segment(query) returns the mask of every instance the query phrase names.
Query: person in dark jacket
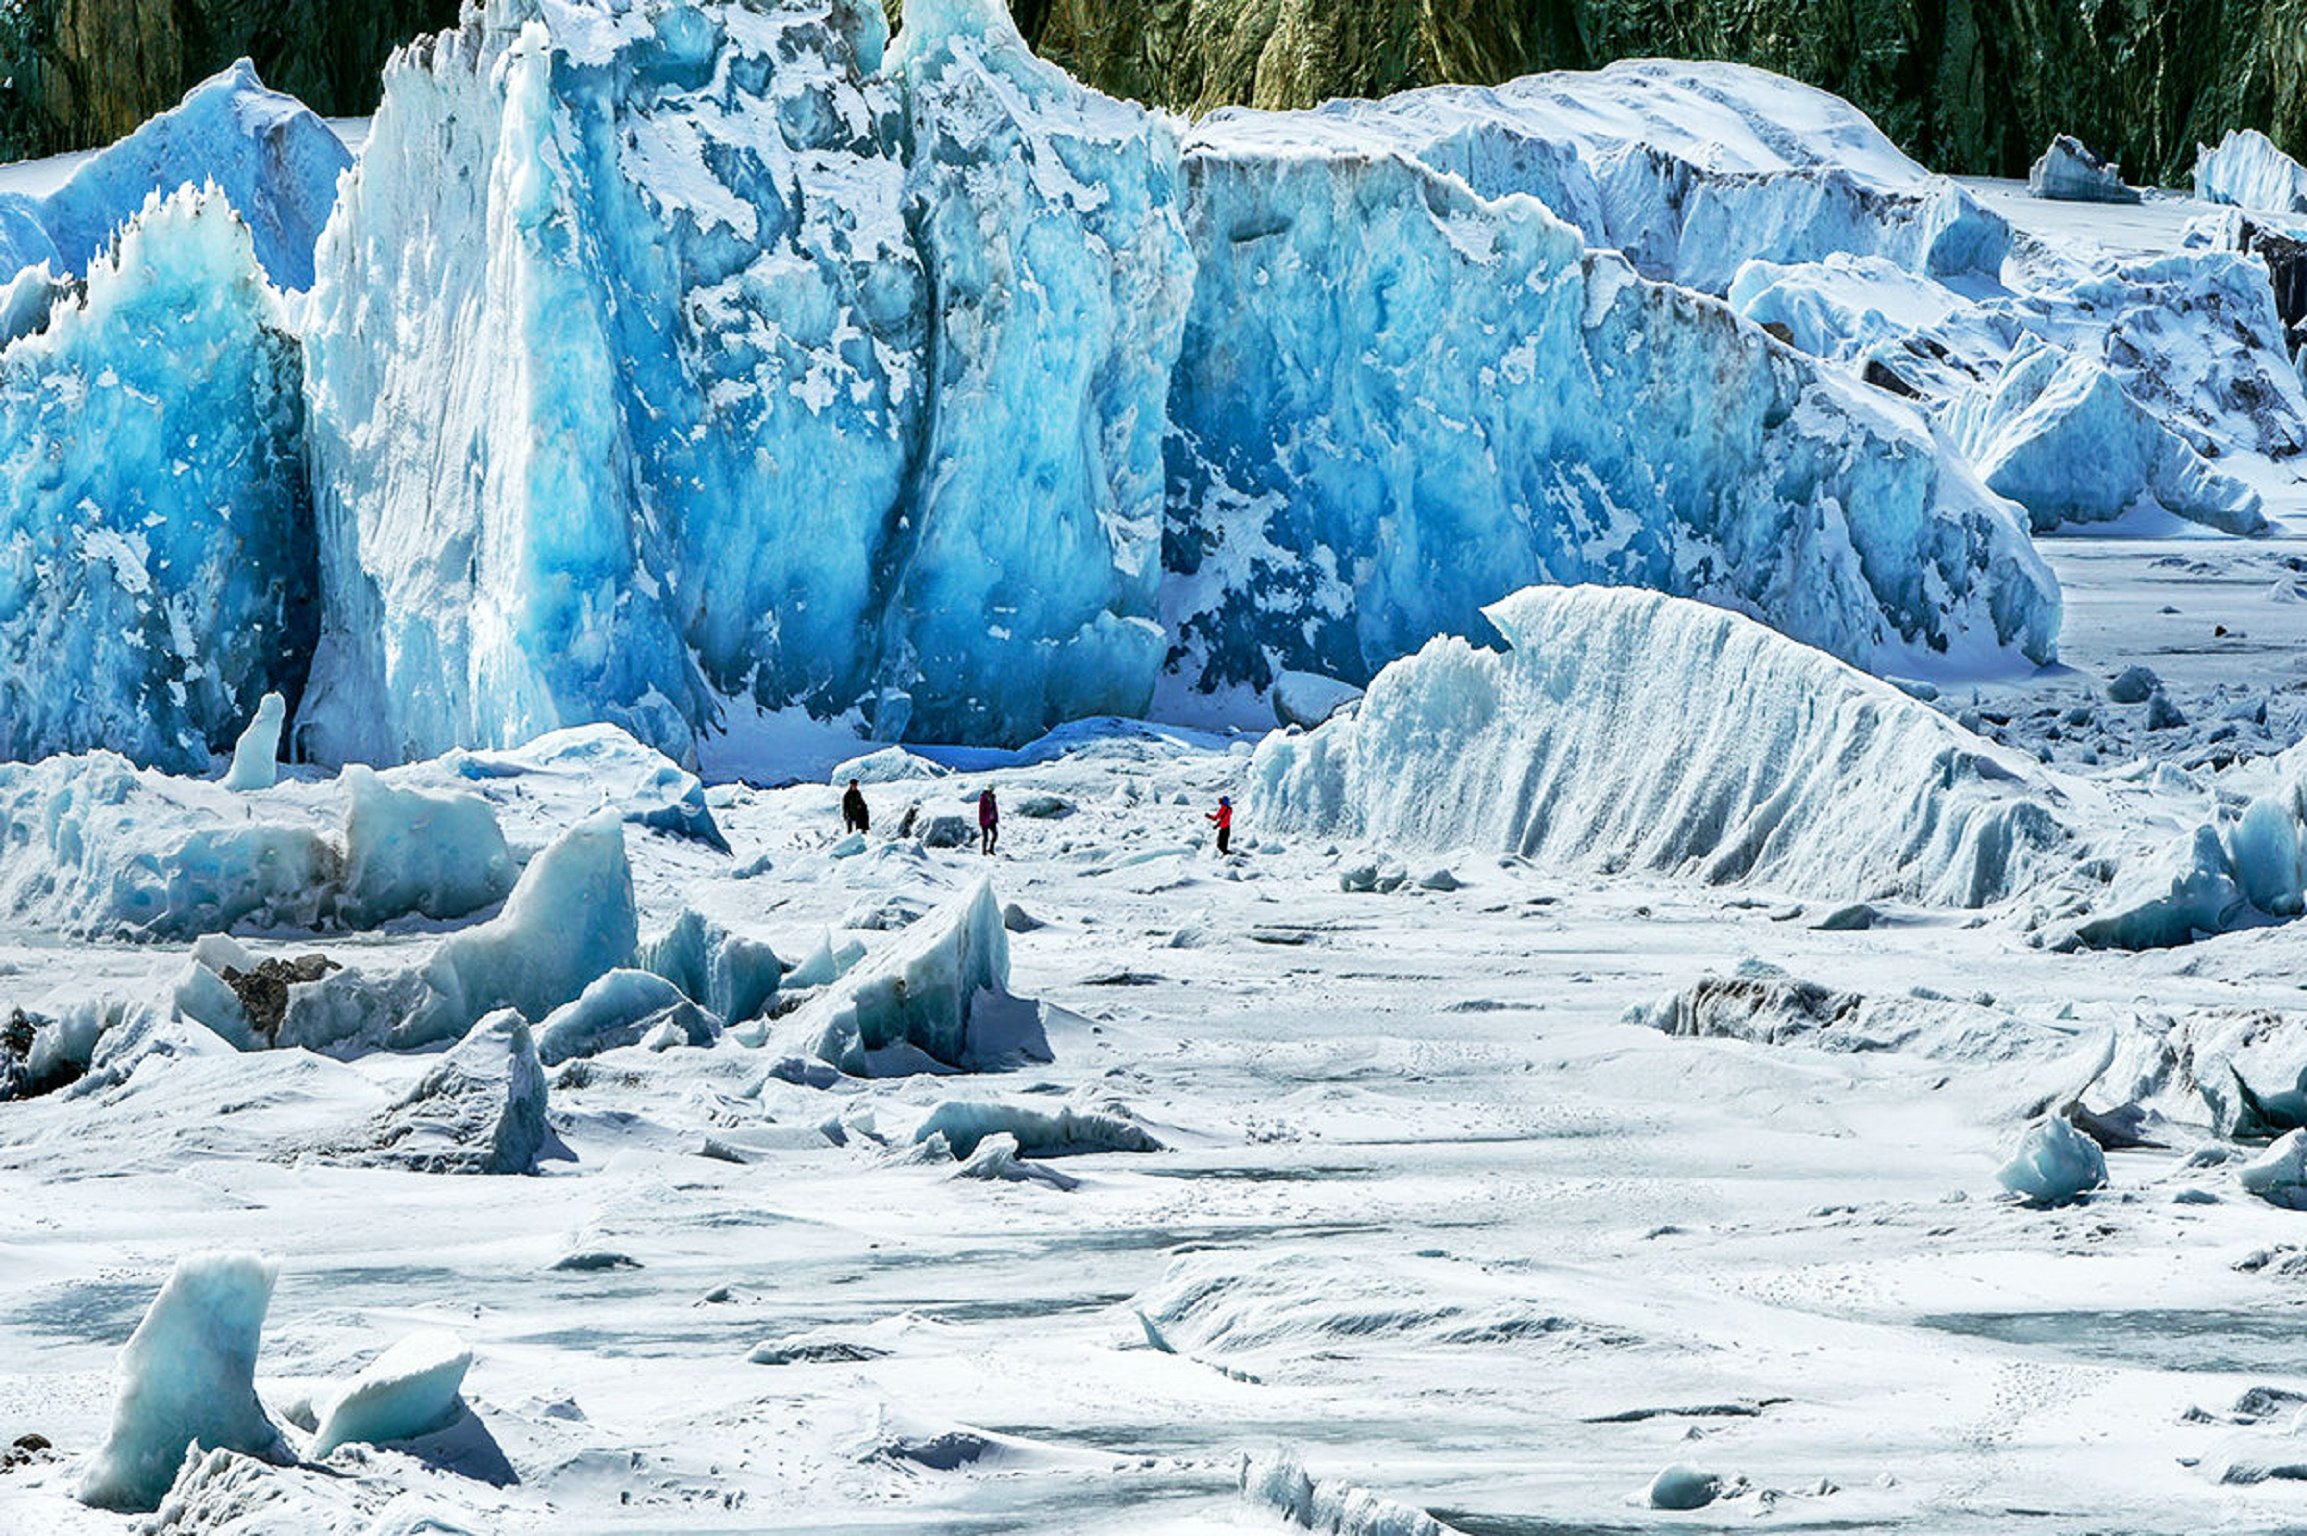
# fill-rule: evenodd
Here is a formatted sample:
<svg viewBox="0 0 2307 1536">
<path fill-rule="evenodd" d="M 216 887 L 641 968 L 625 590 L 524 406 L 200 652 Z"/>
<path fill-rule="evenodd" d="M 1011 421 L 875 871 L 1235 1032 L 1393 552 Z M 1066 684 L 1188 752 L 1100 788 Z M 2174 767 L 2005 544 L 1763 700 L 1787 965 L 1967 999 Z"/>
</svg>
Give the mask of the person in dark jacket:
<svg viewBox="0 0 2307 1536">
<path fill-rule="evenodd" d="M 1230 852 L 1230 839 L 1233 821 L 1233 811 L 1229 797 L 1221 797 L 1217 810 L 1205 817 L 1216 826 L 1216 847 L 1222 857 Z"/>
<path fill-rule="evenodd" d="M 998 834 L 999 810 L 993 789 L 989 786 L 982 791 L 978 800 L 978 817 L 981 833 L 982 852 L 989 857 L 994 853 Z"/>
<path fill-rule="evenodd" d="M 852 778 L 842 799 L 841 806 L 846 831 L 860 833 L 870 831 L 870 811 L 858 780 Z"/>
</svg>

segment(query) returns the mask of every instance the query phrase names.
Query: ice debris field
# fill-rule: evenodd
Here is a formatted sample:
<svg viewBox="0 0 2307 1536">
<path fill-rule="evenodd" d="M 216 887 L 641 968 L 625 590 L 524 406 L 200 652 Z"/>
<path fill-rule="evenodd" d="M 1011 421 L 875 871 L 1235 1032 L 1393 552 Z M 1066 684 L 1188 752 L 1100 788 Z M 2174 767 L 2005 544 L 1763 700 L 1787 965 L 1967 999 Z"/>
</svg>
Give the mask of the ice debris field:
<svg viewBox="0 0 2307 1536">
<path fill-rule="evenodd" d="M 2204 148 L 2190 189 L 2146 188 L 2064 136 L 2021 185 L 1933 176 L 1846 103 L 1753 69 L 1662 63 L 1187 122 L 1094 94 L 1030 53 L 992 0 L 913 0 L 895 37 L 869 0 L 504 0 L 394 58 L 375 119 L 340 132 L 237 66 L 108 150 L 0 171 L 0 1530 L 72 1533 L 806 1531 L 1555 1536 L 1661 1530 L 2282 1532 L 2307 1523 L 2307 479 L 2307 169 L 2255 133 Z"/>
</svg>

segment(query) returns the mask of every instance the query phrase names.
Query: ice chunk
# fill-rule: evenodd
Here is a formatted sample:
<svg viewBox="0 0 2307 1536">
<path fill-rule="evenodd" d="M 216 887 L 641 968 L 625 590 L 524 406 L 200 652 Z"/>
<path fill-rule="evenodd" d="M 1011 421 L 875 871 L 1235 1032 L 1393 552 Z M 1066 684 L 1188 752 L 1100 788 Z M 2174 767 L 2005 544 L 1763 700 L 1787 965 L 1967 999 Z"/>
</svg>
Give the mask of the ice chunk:
<svg viewBox="0 0 2307 1536">
<path fill-rule="evenodd" d="M 1343 1481 L 1314 1479 L 1293 1451 L 1277 1450 L 1243 1457 L 1240 1468 L 1240 1490 L 1243 1500 L 1269 1515 L 1278 1514 L 1292 1527 L 1330 1536 L 1450 1536 L 1450 1529 L 1422 1510 L 1385 1499 L 1367 1489 Z"/>
<path fill-rule="evenodd" d="M 1039 1182 L 1061 1190 L 1071 1190 L 1079 1186 L 1079 1181 L 1057 1170 L 1024 1159 L 1017 1137 L 1005 1131 L 984 1136 L 973 1151 L 953 1171 L 953 1177 L 988 1182 Z"/>
<path fill-rule="evenodd" d="M 1992 386 L 1975 390 L 1951 412 L 1947 429 L 1977 466 L 1988 487 L 2026 507 L 2035 532 L 2049 531 L 2062 524 L 2110 522 L 2147 504 L 2227 533 L 2256 534 L 2268 529 L 2258 491 L 2209 465 L 2191 445 L 2132 399 L 2102 363 L 2032 340 L 2015 351 Z"/>
<path fill-rule="evenodd" d="M 440 1174 L 521 1175 L 536 1172 L 539 1160 L 571 1156 L 547 1123 L 547 1087 L 530 1027 L 516 1011 L 502 1008 L 477 1022 L 401 1101 L 384 1112 L 359 1140 L 337 1150 L 344 1159 Z"/>
<path fill-rule="evenodd" d="M 453 1335 L 434 1329 L 408 1335 L 381 1353 L 357 1374 L 323 1413 L 308 1455 L 317 1461 L 345 1443 L 381 1444 L 415 1438 L 448 1427 L 464 1410 L 459 1392 L 473 1352 Z"/>
<path fill-rule="evenodd" d="M 1714 1502 L 1723 1485 L 1723 1480 L 1715 1474 L 1701 1471 L 1684 1464 L 1675 1464 L 1662 1469 L 1649 1485 L 1644 1499 L 1652 1509 L 1683 1511 L 1700 1509 Z"/>
<path fill-rule="evenodd" d="M 472 795 L 438 796 L 388 787 L 365 768 L 350 769 L 340 783 L 297 796 L 271 796 L 254 808 L 219 785 L 136 769 L 107 752 L 24 765 L 0 764 L 0 837 L 16 853 L 0 865 L 0 909 L 19 921 L 72 935 L 187 939 L 244 925 L 273 928 L 370 927 L 414 912 L 439 919 L 463 916 L 503 897 L 516 874 L 490 806 Z M 335 833 L 337 790 L 343 797 L 342 841 Z"/>
<path fill-rule="evenodd" d="M 2276 1206 L 2297 1210 L 2307 1210 L 2307 1130 L 2293 1130 L 2285 1135 L 2258 1158 L 2238 1170 L 2237 1179 L 2245 1190 Z"/>
<path fill-rule="evenodd" d="M 2278 149 L 2264 133 L 2248 128 L 2228 131 L 2217 147 L 2199 147 L 2193 175 L 2196 196 L 2205 201 L 2276 212 L 2307 212 L 2307 168 Z"/>
<path fill-rule="evenodd" d="M 102 752 L 24 765 L 0 764 L 0 837 L 10 854 L 0 865 L 0 907 L 17 920 L 71 934 L 186 939 L 246 923 L 274 927 L 312 927 L 330 911 L 344 856 L 320 827 L 275 816 L 272 806 L 255 819 L 219 788 L 137 771 L 118 756 Z"/>
<path fill-rule="evenodd" d="M 578 998 L 545 1017 L 537 1036 L 538 1056 L 544 1066 L 553 1067 L 569 1060 L 640 1043 L 662 1025 L 671 1025 L 687 1045 L 709 1046 L 720 1032 L 720 1020 L 706 1013 L 671 982 L 644 970 L 611 970 L 588 986 Z"/>
<path fill-rule="evenodd" d="M 285 721 L 286 703 L 278 692 L 266 692 L 254 716 L 235 744 L 230 767 L 223 781 L 224 787 L 237 792 L 268 789 L 275 785 L 281 732 Z"/>
<path fill-rule="evenodd" d="M 2123 182 L 2119 166 L 2092 152 L 2082 141 L 2070 135 L 2059 134 L 2031 168 L 2028 179 L 2029 192 L 2038 198 L 2114 204 L 2139 204 L 2141 193 Z"/>
<path fill-rule="evenodd" d="M 2107 695 L 2110 701 L 2122 704 L 2143 703 L 2151 696 L 2161 691 L 2162 685 L 2160 678 L 2153 670 L 2142 665 L 2133 665 L 2122 672 L 2110 682 L 2107 688 Z"/>
<path fill-rule="evenodd" d="M 79 1490 L 82 1501 L 100 1508 L 135 1511 L 156 1509 L 192 1446 L 235 1451 L 282 1464 L 293 1458 L 255 1393 L 254 1370 L 263 1322 L 277 1273 L 278 1263 L 245 1253 L 210 1253 L 183 1258 L 158 1294 L 120 1355 L 121 1385 L 108 1438 L 86 1468 Z"/>
<path fill-rule="evenodd" d="M 2055 809 L 2057 790 L 2031 761 L 2001 752 L 1898 691 L 1737 615 L 1686 600 L 1619 588 L 1530 588 L 1485 610 L 1511 649 L 1497 654 L 1446 638 L 1381 673 L 1357 712 L 1304 736 L 1269 735 L 1249 768 L 1253 819 L 1278 831 L 1367 838 L 1391 846 L 1491 848 L 1561 865 L 1683 873 L 1710 882 L 1750 880 L 1826 898 L 1902 896 L 1963 907 L 1988 904 L 2051 874 L 2072 834 Z"/>
<path fill-rule="evenodd" d="M 1315 673 L 1284 670 L 1274 680 L 1271 697 L 1276 720 L 1281 725 L 1313 729 L 1361 696 L 1363 690 L 1351 684 Z"/>
<path fill-rule="evenodd" d="M 219 196 L 189 188 L 143 209 L 111 254 L 94 262 L 78 297 L 57 300 L 42 329 L 0 345 L 0 577 L 0 758 L 22 759 L 99 747 L 182 772 L 207 773 L 211 753 L 229 748 L 265 692 L 297 690 L 313 643 L 314 544 L 302 456 L 302 393 L 297 344 L 255 266 L 247 231 Z"/>
<path fill-rule="evenodd" d="M 346 835 L 348 854 L 337 913 L 349 927 L 367 927 L 410 912 L 438 919 L 462 917 L 503 899 L 514 885 L 519 872 L 493 810 L 486 801 L 474 795 L 439 795 L 392 787 L 366 766 L 350 765 L 341 776 L 347 794 Z"/>
<path fill-rule="evenodd" d="M 2039 1205 L 2065 1204 L 2107 1184 L 2107 1168 L 2101 1147 L 2062 1116 L 2052 1115 L 2035 1122 L 2025 1131 L 2011 1160 L 1996 1173 L 1997 1180 L 2005 1189 Z"/>
<path fill-rule="evenodd" d="M 0 193 L 0 280 L 46 260 L 61 274 L 86 272 L 150 197 L 213 182 L 253 236 L 254 253 L 273 283 L 286 290 L 310 287 L 315 243 L 335 201 L 337 179 L 352 157 L 326 123 L 293 98 L 264 88 L 249 60 L 243 59 L 192 88 L 178 106 L 151 119 L 134 133 L 87 159 L 62 186 L 40 198 Z"/>
<path fill-rule="evenodd" d="M 514 748 L 497 751 L 453 751 L 442 757 L 440 765 L 462 779 L 482 784 L 531 776 L 575 787 L 617 809 L 629 824 L 699 842 L 726 854 L 730 848 L 713 817 L 701 779 L 616 725 L 597 724 L 550 732 Z"/>
<path fill-rule="evenodd" d="M 2232 927 L 2247 910 L 2247 898 L 2238 883 L 2232 859 L 2215 826 L 2204 825 L 2160 851 L 2124 868 L 2113 890 L 2101 898 L 2094 913 L 2073 926 L 2071 936 L 2060 939 L 2061 946 L 2141 950 L 2182 945 Z"/>
<path fill-rule="evenodd" d="M 2057 587 L 2011 512 L 1910 409 L 1741 325 L 1718 303 L 1645 280 L 1527 198 L 1484 202 L 1457 180 L 1395 157 L 1284 152 L 1224 114 L 1204 122 L 1186 161 L 1200 274 L 1171 398 L 1172 575 L 1165 591 L 1176 668 L 1192 688 L 1265 687 L 1279 669 L 1360 681 L 1438 633 L 1474 631 L 1481 607 L 1530 582 L 1596 582 L 1666 590 L 1729 605 L 1860 666 L 1913 672 L 1949 657 L 2051 656 L 2057 631 Z"/>
<path fill-rule="evenodd" d="M 989 883 L 982 883 L 911 927 L 795 1015 L 794 1033 L 818 1059 L 860 1076 L 901 1075 L 918 1071 L 981 1071 L 1012 1064 L 1019 1059 L 1046 1061 L 1051 1057 L 1037 1004 L 1009 995 L 1009 947 L 1000 907 Z"/>
<path fill-rule="evenodd" d="M 638 919 L 621 821 L 615 809 L 604 809 L 575 826 L 530 860 L 497 918 L 446 939 L 422 973 L 431 996 L 397 1034 L 395 1044 L 406 1047 L 458 1036 L 491 1010 L 508 1007 L 541 1020 L 607 972 L 632 960 L 638 941 Z"/>
<path fill-rule="evenodd" d="M 740 1023 L 760 1015 L 781 984 L 784 966 L 766 943 L 739 935 L 692 909 L 685 909 L 671 928 L 641 944 L 633 964 L 672 982 L 692 1000 L 729 1023 Z"/>
<path fill-rule="evenodd" d="M 834 788 L 844 788 L 852 779 L 863 785 L 873 785 L 931 779 L 944 776 L 950 771 L 944 766 L 899 747 L 887 747 L 843 762 L 832 771 L 828 781 Z"/>
<path fill-rule="evenodd" d="M 1025 1103 L 970 1099 L 941 1101 L 915 1125 L 911 1139 L 918 1146 L 939 1138 L 957 1157 L 968 1159 L 988 1137 L 1007 1136 L 1021 1156 L 1052 1157 L 1112 1151 L 1141 1153 L 1163 1151 L 1162 1144 L 1119 1108 L 1091 1109 L 1067 1105 L 1052 1110 Z"/>
</svg>

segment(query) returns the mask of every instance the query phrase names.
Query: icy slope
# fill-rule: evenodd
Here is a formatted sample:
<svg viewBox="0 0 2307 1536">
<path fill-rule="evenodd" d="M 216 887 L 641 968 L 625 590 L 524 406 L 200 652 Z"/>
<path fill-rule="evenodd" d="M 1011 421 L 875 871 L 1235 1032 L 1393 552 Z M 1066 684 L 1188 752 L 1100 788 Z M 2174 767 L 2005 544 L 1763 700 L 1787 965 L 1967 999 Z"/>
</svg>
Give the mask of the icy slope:
<svg viewBox="0 0 2307 1536">
<path fill-rule="evenodd" d="M 0 344 L 0 759 L 103 747 L 175 769 L 205 769 L 210 752 L 228 749 L 267 691 L 296 692 L 312 645 L 314 558 L 301 457 L 302 410 L 297 349 L 253 260 L 249 234 L 220 197 L 185 189 L 149 206 L 112 252 L 91 265 L 83 292 L 54 294 L 40 330 Z"/>
<path fill-rule="evenodd" d="M 266 89 L 245 58 L 192 89 L 178 106 L 153 118 L 131 135 L 88 159 L 63 186 L 43 197 L 0 192 L 0 279 L 45 262 L 56 275 L 81 275 L 154 194 L 171 194 L 184 184 L 214 183 L 254 235 L 256 257 L 273 283 L 287 290 L 311 286 L 314 245 L 335 201 L 337 178 L 352 158 L 327 125 L 294 98 Z"/>
<path fill-rule="evenodd" d="M 1580 228 L 1591 245 L 1622 250 L 1645 274 L 1720 295 L 1746 259 L 1815 260 L 1835 251 L 1885 256 L 1905 268 L 1934 275 L 1997 271 L 2010 237 L 2005 224 L 1954 184 L 1923 171 L 1848 102 L 1768 72 L 1736 65 L 1637 60 L 1593 72 L 1535 74 L 1495 88 L 1449 86 L 1404 93 L 1375 102 L 1342 100 L 1297 113 L 1217 112 L 1201 122 L 1188 147 L 1256 148 L 1275 155 L 1408 156 L 1460 179 L 1484 197 L 1528 193 Z"/>
<path fill-rule="evenodd" d="M 1648 586 L 1726 604 L 1867 668 L 2054 654 L 2057 589 L 2018 524 L 1904 405 L 1772 342 L 1707 298 L 1646 281 L 1526 197 L 1486 201 L 1413 161 L 1292 142 L 1283 121 L 1237 114 L 1203 124 L 1189 153 L 1190 222 L 1202 260 L 1194 307 L 1171 395 L 1171 584 L 1166 600 L 1185 672 L 1203 685 L 1265 684 L 1276 667 L 1359 680 L 1435 635 L 1475 625 L 1480 606 L 1534 580 Z M 1325 119 L 1338 134 L 1359 118 L 1343 106 Z"/>
<path fill-rule="evenodd" d="M 1398 846 L 1488 848 L 1558 865 L 1678 873 L 1713 882 L 1745 881 L 1822 898 L 1904 896 L 1953 907 L 1986 905 L 2052 874 L 2071 857 L 2062 791 L 2029 763 L 1997 751 L 1901 693 L 1733 614 L 1652 593 L 1598 588 L 1531 588 L 1485 610 L 1511 648 L 1500 655 L 1445 637 L 1379 675 L 1357 711 L 1309 735 L 1271 735 L 1252 763 L 1250 817 L 1287 833 L 1368 838 Z"/>
<path fill-rule="evenodd" d="M 609 719 L 681 757 L 720 690 L 839 712 L 867 687 L 882 549 L 919 425 L 924 279 L 900 217 L 899 101 L 866 75 L 880 50 L 879 12 L 850 4 L 688 8 L 540 5 L 529 0 L 418 45 L 395 60 L 367 147 L 320 249 L 307 350 L 327 624 L 305 721 L 323 754 L 396 759 L 458 745 L 504 746 L 560 724 Z"/>
</svg>

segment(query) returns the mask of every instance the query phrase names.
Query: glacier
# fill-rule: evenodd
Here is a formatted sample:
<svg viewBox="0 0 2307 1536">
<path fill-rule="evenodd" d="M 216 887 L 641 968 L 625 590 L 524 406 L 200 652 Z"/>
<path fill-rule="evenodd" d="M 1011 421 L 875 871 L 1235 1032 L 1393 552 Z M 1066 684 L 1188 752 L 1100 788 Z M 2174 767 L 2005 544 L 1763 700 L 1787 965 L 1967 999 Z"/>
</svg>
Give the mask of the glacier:
<svg viewBox="0 0 2307 1536">
<path fill-rule="evenodd" d="M 1486 201 L 1527 194 L 1578 227 L 1592 246 L 1622 252 L 1647 276 L 1720 296 L 1746 260 L 1808 261 L 1841 252 L 1885 257 L 1905 269 L 1940 277 L 1999 271 L 2010 244 L 2009 226 L 1959 186 L 1923 170 L 1848 102 L 1781 76 L 1734 64 L 1629 59 L 1597 71 L 1536 74 L 1494 88 L 1449 86 L 1405 92 L 1373 102 L 1342 100 L 1292 114 L 1223 109 L 1203 119 L 1194 138 L 1236 148 L 1341 159 L 1409 158 L 1460 182 Z"/>
<path fill-rule="evenodd" d="M 878 738 L 1017 743 L 1069 718 L 1206 702 L 1297 669 L 1352 683 L 1529 579 L 1655 584 L 1734 605 L 1862 664 L 1991 668 L 2052 656 L 2058 596 L 2020 528 L 1909 410 L 1773 345 L 1702 297 L 1651 282 L 1516 187 L 1348 141 L 1341 116 L 1227 114 L 1191 129 L 1085 89 L 1031 54 L 994 0 L 918 3 L 893 43 L 873 5 L 797 0 L 768 8 L 519 0 L 406 50 L 319 249 L 303 341 L 322 625 L 292 743 L 317 761 L 396 761 L 606 720 L 684 762 L 760 713 L 799 708 Z M 1949 275 L 1999 260 L 2000 225 L 1898 155 L 1850 109 L 1761 75 L 1699 71 L 1659 123 L 1743 115 L 1753 163 L 1624 192 L 1654 216 L 1671 182 L 1780 256 L 1855 243 Z M 1634 90 L 1608 74 L 1547 79 L 1554 93 Z M 1755 137 L 1789 90 L 1803 127 Z M 1571 109 L 1506 97 L 1539 131 Z M 1628 140 L 1626 176 L 1666 153 Z M 1613 422 L 1657 419 L 1622 447 Z M 1354 109 L 1380 139 L 1386 104 Z M 1723 252 L 1701 219 L 1689 248 Z"/>
<path fill-rule="evenodd" d="M 277 296 L 258 271 L 248 230 L 217 194 L 184 187 L 146 205 L 113 248 L 90 264 L 85 282 L 55 293 L 40 328 L 0 344 L 0 758 L 25 759 L 102 747 L 181 772 L 207 768 L 211 754 L 230 747 L 266 693 L 299 694 L 313 641 L 317 570 L 304 467 L 300 350 Z"/>
</svg>

